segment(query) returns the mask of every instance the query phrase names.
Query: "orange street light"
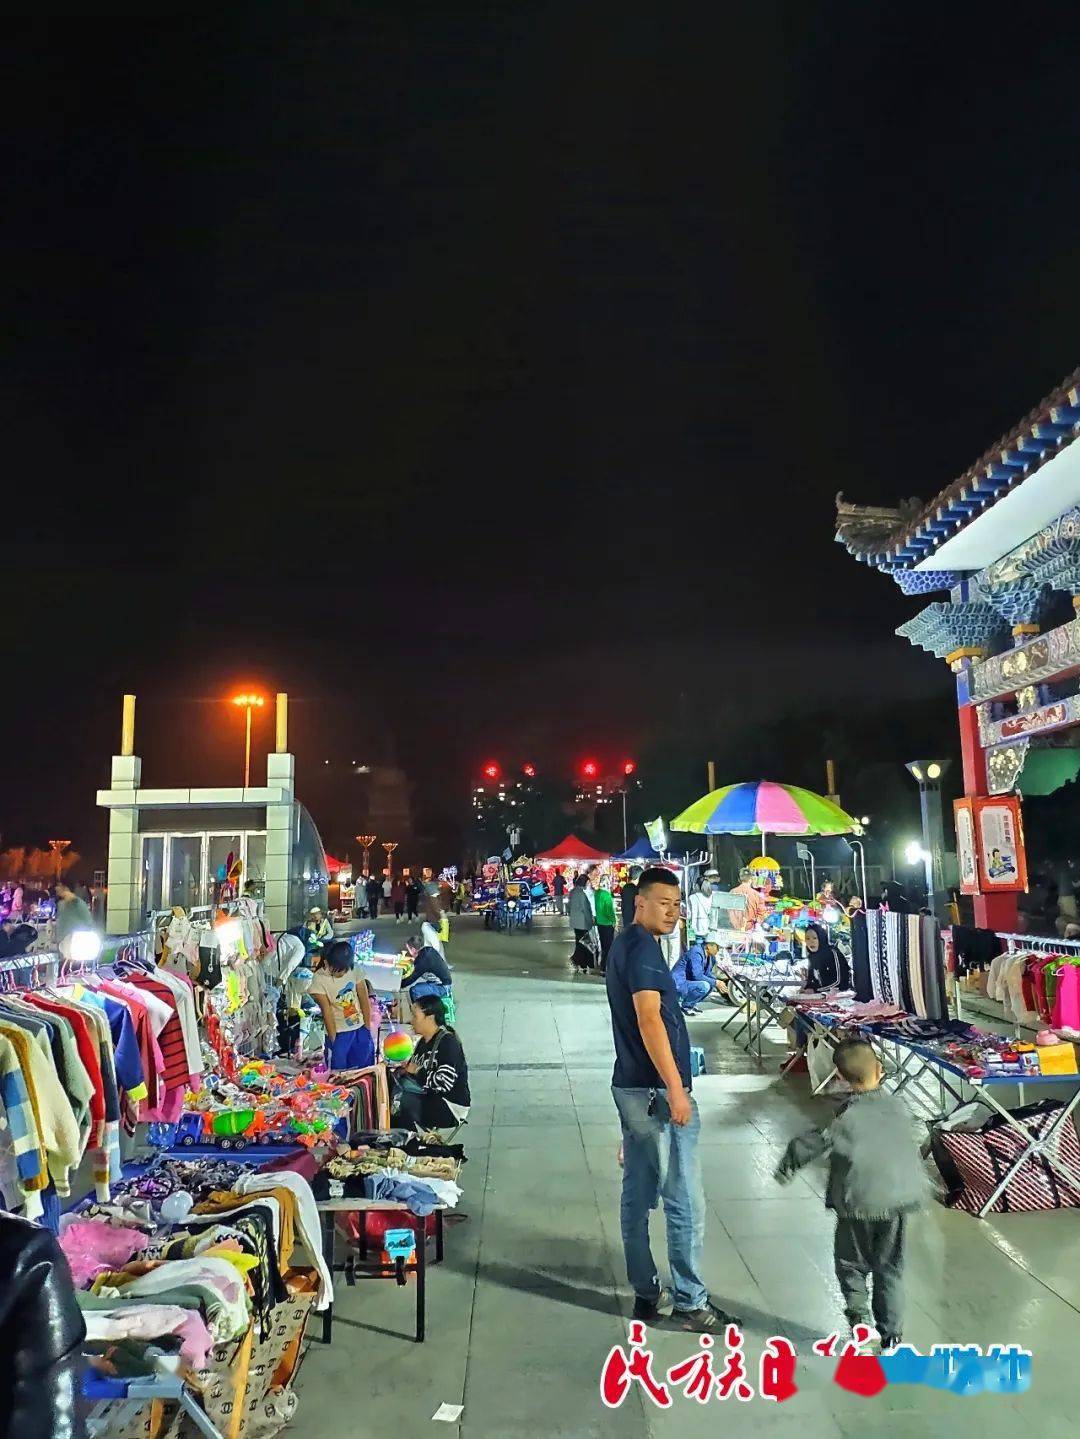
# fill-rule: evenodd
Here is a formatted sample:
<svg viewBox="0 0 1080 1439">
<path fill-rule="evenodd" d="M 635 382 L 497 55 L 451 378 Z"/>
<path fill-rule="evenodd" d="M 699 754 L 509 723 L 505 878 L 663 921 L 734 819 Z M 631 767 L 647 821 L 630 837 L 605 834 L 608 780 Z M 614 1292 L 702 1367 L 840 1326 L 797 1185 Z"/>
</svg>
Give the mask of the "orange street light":
<svg viewBox="0 0 1080 1439">
<path fill-rule="evenodd" d="M 265 698 L 261 695 L 253 693 L 238 694 L 232 698 L 233 705 L 244 708 L 246 716 L 245 737 L 244 789 L 248 789 L 250 781 L 250 759 L 251 745 L 252 711 L 265 705 Z"/>
</svg>

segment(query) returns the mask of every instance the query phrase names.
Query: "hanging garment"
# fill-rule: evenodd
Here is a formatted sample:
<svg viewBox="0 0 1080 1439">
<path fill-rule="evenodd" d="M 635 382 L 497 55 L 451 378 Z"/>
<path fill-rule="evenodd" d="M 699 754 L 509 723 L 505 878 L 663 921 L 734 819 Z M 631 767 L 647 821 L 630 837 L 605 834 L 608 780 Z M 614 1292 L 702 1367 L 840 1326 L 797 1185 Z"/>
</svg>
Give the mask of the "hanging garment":
<svg viewBox="0 0 1080 1439">
<path fill-rule="evenodd" d="M 861 911 L 851 918 L 851 957 L 852 981 L 857 1000 L 868 1003 L 873 997 L 873 992 L 870 975 L 870 961 L 867 930 L 867 915 Z"/>
<path fill-rule="evenodd" d="M 920 916 L 922 959 L 922 984 L 927 1018 L 942 1020 L 948 1017 L 948 1004 L 945 983 L 944 954 L 939 921 L 933 916 Z"/>
<path fill-rule="evenodd" d="M 909 993 L 908 1012 L 921 1017 L 926 1017 L 926 1003 L 922 980 L 921 930 L 919 916 L 908 916 L 906 922 L 907 944 L 906 966 L 907 986 Z"/>
<path fill-rule="evenodd" d="M 882 977 L 884 946 L 885 911 L 881 909 L 868 910 L 867 921 L 868 948 L 871 988 L 871 998 L 876 1001 L 886 1002 Z"/>
<path fill-rule="evenodd" d="M 957 925 L 952 925 L 952 940 L 958 975 L 990 967 L 994 958 L 1001 952 L 1005 943 L 993 930 Z"/>
</svg>

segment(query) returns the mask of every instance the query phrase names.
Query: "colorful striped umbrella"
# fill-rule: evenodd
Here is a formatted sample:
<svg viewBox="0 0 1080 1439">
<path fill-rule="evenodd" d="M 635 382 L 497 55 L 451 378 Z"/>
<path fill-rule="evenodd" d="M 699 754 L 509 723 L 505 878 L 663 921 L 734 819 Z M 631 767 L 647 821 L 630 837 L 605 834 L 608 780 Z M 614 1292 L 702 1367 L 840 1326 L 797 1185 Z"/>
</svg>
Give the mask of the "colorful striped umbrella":
<svg viewBox="0 0 1080 1439">
<path fill-rule="evenodd" d="M 777 835 L 833 835 L 862 831 L 859 823 L 830 800 L 806 789 L 759 780 L 725 786 L 701 798 L 670 821 L 670 829 L 702 834 Z"/>
</svg>

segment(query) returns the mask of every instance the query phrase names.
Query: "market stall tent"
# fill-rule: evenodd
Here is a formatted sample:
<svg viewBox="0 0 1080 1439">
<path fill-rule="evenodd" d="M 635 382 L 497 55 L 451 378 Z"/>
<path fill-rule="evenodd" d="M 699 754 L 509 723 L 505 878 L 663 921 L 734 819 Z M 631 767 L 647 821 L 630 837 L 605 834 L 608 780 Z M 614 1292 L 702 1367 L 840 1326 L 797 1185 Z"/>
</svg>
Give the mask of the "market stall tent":
<svg viewBox="0 0 1080 1439">
<path fill-rule="evenodd" d="M 538 862 L 564 862 L 581 861 L 600 862 L 609 860 L 610 856 L 569 833 L 560 843 L 548 850 L 538 853 L 536 857 Z"/>
</svg>

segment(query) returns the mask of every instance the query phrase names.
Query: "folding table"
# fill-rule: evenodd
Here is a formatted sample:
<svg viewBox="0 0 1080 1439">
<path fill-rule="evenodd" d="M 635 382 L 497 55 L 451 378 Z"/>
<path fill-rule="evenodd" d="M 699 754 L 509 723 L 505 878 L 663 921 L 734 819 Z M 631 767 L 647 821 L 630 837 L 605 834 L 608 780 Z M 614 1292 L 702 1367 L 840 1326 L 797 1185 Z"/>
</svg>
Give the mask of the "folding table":
<svg viewBox="0 0 1080 1439">
<path fill-rule="evenodd" d="M 805 986 L 802 978 L 767 963 L 759 966 L 741 966 L 722 961 L 716 965 L 716 972 L 725 978 L 730 990 L 735 990 L 736 1007 L 719 1028 L 726 1031 L 735 1020 L 741 1021 L 731 1037 L 760 1063 L 763 1059 L 762 1037 L 768 1021 L 780 1025 L 780 1016 L 787 1003 L 783 997 L 785 991 L 799 991 Z"/>
<path fill-rule="evenodd" d="M 1024 1139 L 1024 1147 L 976 1215 L 984 1219 L 1025 1161 L 1040 1156 L 1072 1186 L 1080 1191 L 1080 1174 L 1072 1172 L 1059 1153 L 1060 1140 L 1080 1101 L 1080 1075 L 1045 1075 L 1036 1073 L 969 1076 L 963 1068 L 916 1041 L 892 1035 L 882 1035 L 853 1019 L 816 1013 L 811 1009 L 799 1011 L 802 1018 L 810 1023 L 815 1032 L 833 1041 L 836 1029 L 855 1030 L 872 1045 L 886 1071 L 884 1083 L 897 1095 L 902 1095 L 923 1109 L 923 1118 L 932 1123 L 950 1115 L 959 1105 L 973 1101 L 986 1105 Z M 1053 1085 L 1071 1089 L 1072 1094 L 1044 1136 L 1039 1137 L 998 1099 L 997 1091 L 1004 1087 L 1018 1088 L 1021 1097 L 1028 1086 L 1044 1088 Z M 920 1083 L 928 1075 L 937 1083 L 941 1102 L 937 1109 Z M 835 1067 L 812 1091 L 818 1095 L 836 1075 Z"/>
<path fill-rule="evenodd" d="M 416 1309 L 415 1338 L 418 1343 L 424 1342 L 426 1319 L 426 1223 L 421 1219 L 412 1263 L 380 1265 L 373 1269 L 358 1271 L 351 1259 L 342 1264 L 335 1263 L 336 1231 L 336 1215 L 341 1213 L 392 1212 L 416 1218 L 402 1201 L 343 1197 L 316 1201 L 321 1223 L 324 1260 L 330 1273 L 344 1273 L 348 1284 L 353 1284 L 357 1278 L 399 1278 L 409 1273 L 416 1273 Z M 435 1234 L 435 1263 L 442 1262 L 444 1255 L 444 1231 L 443 1216 L 446 1206 L 440 1205 L 433 1211 L 436 1217 Z M 323 1312 L 322 1342 L 329 1345 L 332 1341 L 334 1307 L 332 1302 Z M 360 1257 L 366 1257 L 366 1245 L 363 1221 L 361 1216 L 360 1231 Z"/>
</svg>

